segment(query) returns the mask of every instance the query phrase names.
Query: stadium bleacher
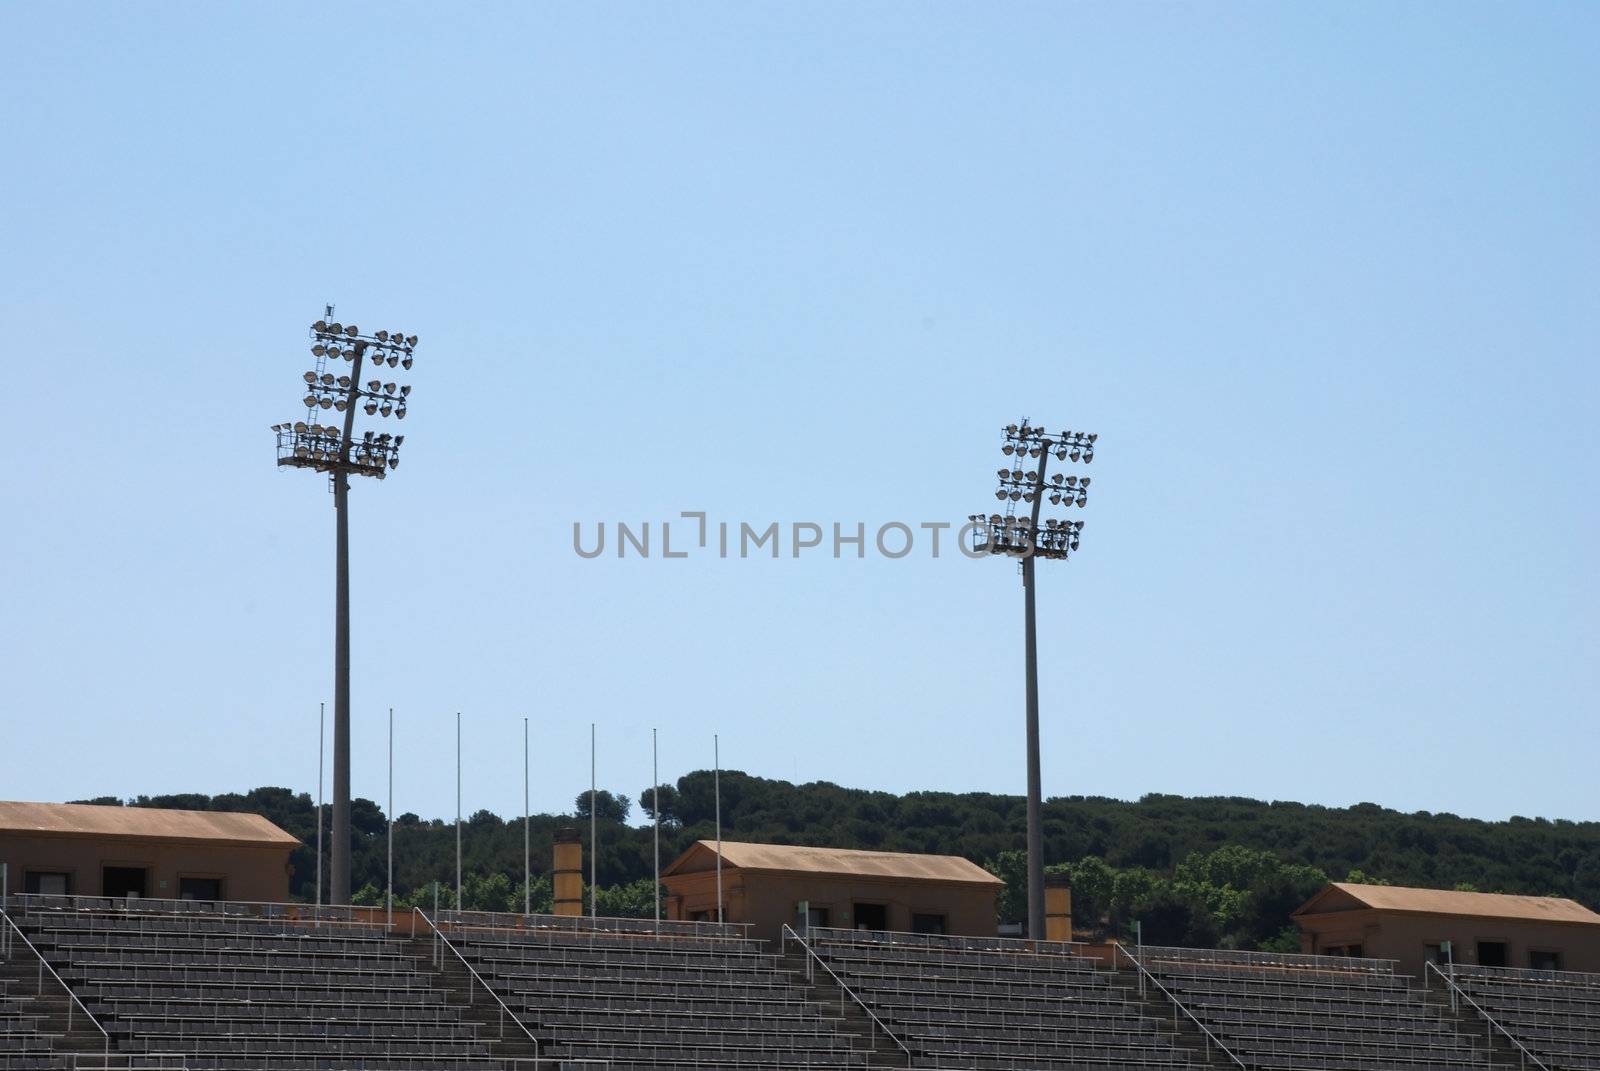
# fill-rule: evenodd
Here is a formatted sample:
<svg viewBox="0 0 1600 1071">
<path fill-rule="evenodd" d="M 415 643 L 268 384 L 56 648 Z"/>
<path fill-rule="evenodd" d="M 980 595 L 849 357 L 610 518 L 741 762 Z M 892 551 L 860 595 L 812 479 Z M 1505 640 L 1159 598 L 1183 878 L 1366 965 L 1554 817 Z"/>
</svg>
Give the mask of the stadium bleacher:
<svg viewBox="0 0 1600 1071">
<path fill-rule="evenodd" d="M 813 928 L 807 942 L 820 961 L 865 1002 L 911 1051 L 915 1066 L 936 1068 L 1163 1069 L 1204 1066 L 1203 1058 L 1180 1042 L 1113 974 L 1063 943 Z"/>
<path fill-rule="evenodd" d="M 781 966 L 778 955 L 750 937 L 742 925 L 444 912 L 440 924 L 449 942 L 539 1035 L 548 1059 L 602 1061 L 617 1071 L 637 1069 L 741 1068 L 781 1071 L 804 1068 L 857 1068 L 870 1066 L 871 1042 L 808 992 L 802 976 Z"/>
<path fill-rule="evenodd" d="M 817 928 L 770 948 L 742 925 L 446 912 L 436 921 L 419 912 L 394 929 L 356 909 L 36 896 L 11 896 L 8 909 L 29 954 L 0 957 L 0 1071 L 532 1071 L 533 1066 L 579 1071 L 789 1071 L 885 1067 L 1059 1071 L 1159 1070 L 1231 1066 L 1258 1071 L 1445 1071 L 1518 1066 L 1600 1071 L 1600 974 L 1455 967 L 1452 988 L 1420 989 L 1385 960 L 1145 947 L 1115 953 L 1137 967 L 1121 971 L 1069 943 Z M 65 1023 L 66 996 L 45 992 L 51 967 L 91 1013 Z M 112 1057 L 91 1050 L 108 1035 Z"/>
<path fill-rule="evenodd" d="M 1446 1010 L 1428 1001 L 1390 961 L 1253 952 L 1209 951 L 1145 946 L 1137 952 L 1139 961 L 1172 997 L 1217 1036 L 1244 1067 L 1277 1071 L 1322 1071 L 1384 1069 L 1391 1071 L 1448 1071 L 1495 1066 L 1490 1046 L 1481 1038 L 1464 1034 Z"/>
<path fill-rule="evenodd" d="M 1551 1068 L 1600 1071 L 1600 974 L 1456 965 L 1445 970 L 1473 1010 L 1490 1015 L 1519 1044 Z"/>
<path fill-rule="evenodd" d="M 12 914 L 22 929 L 105 1027 L 118 1053 L 179 1054 L 189 1071 L 502 1071 L 505 1061 L 494 1059 L 480 1023 L 468 1019 L 465 1006 L 450 1001 L 437 976 L 415 958 L 409 940 L 390 936 L 384 928 L 306 907 L 28 896 L 12 898 Z"/>
</svg>

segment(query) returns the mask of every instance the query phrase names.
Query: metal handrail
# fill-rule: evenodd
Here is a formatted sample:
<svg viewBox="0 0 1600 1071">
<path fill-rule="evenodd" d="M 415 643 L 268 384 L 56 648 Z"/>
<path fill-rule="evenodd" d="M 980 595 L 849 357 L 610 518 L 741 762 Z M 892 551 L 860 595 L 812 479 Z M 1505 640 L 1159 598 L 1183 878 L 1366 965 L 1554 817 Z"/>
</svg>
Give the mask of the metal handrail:
<svg viewBox="0 0 1600 1071">
<path fill-rule="evenodd" d="M 792 927 L 784 923 L 780 936 L 781 946 L 786 949 L 788 939 L 792 937 L 806 953 L 809 958 L 824 969 L 844 993 L 858 1005 L 875 1025 L 905 1054 L 909 1067 L 913 1058 L 913 1053 L 893 1031 L 889 1029 L 864 1001 L 850 988 Z"/>
<path fill-rule="evenodd" d="M 70 1032 L 72 1028 L 73 1005 L 77 1006 L 85 1017 L 102 1036 L 105 1054 L 108 1058 L 111 1050 L 110 1037 L 108 1032 L 83 1003 L 23 932 L 8 912 L 0 908 L 0 918 L 10 927 L 10 932 L 20 939 L 38 960 L 41 968 L 40 983 L 40 991 L 43 991 L 43 972 L 47 971 L 69 998 L 67 1028 Z M 7 940 L 8 956 L 11 940 Z"/>
<path fill-rule="evenodd" d="M 524 1033 L 532 1044 L 537 1055 L 540 1051 L 540 1045 L 538 1039 L 521 1019 L 515 1014 L 458 949 L 438 928 L 430 917 L 419 906 L 412 909 L 428 926 L 437 939 L 438 944 L 445 948 L 449 948 L 474 980 L 493 998 L 501 1010 L 501 1036 L 504 1037 L 504 1021 L 506 1016 L 510 1017 Z"/>
<path fill-rule="evenodd" d="M 1183 1013 L 1206 1037 L 1213 1044 L 1237 1066 L 1248 1070 L 1248 1065 L 1230 1049 L 1202 1022 L 1124 946 L 1119 943 L 1113 943 L 1114 955 L 1119 952 L 1129 960 L 1144 979 L 1154 985 L 1173 1005 L 1176 1010 Z"/>
<path fill-rule="evenodd" d="M 1503 1037 L 1516 1047 L 1526 1060 L 1530 1060 L 1543 1071 L 1550 1071 L 1549 1066 L 1533 1053 L 1489 1012 L 1458 985 L 1453 976 L 1440 969 L 1437 964 L 1427 961 L 1425 965 L 1424 981 L 1427 970 L 1431 970 L 1440 977 L 1452 995 L 1452 1005 L 1457 998 L 1467 1002 L 1494 1030 L 1498 1030 Z"/>
</svg>

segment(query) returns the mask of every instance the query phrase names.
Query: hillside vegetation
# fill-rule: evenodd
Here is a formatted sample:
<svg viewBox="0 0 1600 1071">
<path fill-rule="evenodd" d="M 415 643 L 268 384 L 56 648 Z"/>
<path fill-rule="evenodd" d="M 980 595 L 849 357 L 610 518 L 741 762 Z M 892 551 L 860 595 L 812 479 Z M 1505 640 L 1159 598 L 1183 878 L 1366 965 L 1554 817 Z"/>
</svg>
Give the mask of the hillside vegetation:
<svg viewBox="0 0 1600 1071">
<path fill-rule="evenodd" d="M 1149 795 L 1135 802 L 1089 797 L 1056 798 L 1045 803 L 1046 857 L 1073 877 L 1075 922 L 1082 928 L 1126 935 L 1138 919 L 1146 942 L 1269 948 L 1293 946 L 1289 913 L 1328 880 L 1364 880 L 1403 885 L 1566 896 L 1600 909 L 1600 823 L 1522 818 L 1493 822 L 1423 812 L 1407 814 L 1364 803 L 1343 809 L 1244 799 Z M 1001 921 L 1017 921 L 1024 910 L 1024 800 L 1007 795 L 916 792 L 901 796 L 819 783 L 796 785 L 728 771 L 721 774 L 723 835 L 727 839 L 962 855 L 987 867 L 1009 883 L 1000 903 Z M 597 793 L 601 913 L 650 915 L 651 827 L 626 824 L 653 818 L 647 786 L 637 815 L 627 794 Z M 463 824 L 463 903 L 471 909 L 521 909 L 523 822 L 480 811 Z M 307 794 L 262 787 L 242 794 L 106 798 L 83 802 L 257 812 L 305 841 L 294 854 L 293 895 L 314 899 L 316 807 Z M 395 884 L 401 903 L 431 904 L 439 881 L 444 904 L 454 899 L 455 824 L 407 813 L 395 821 Z M 713 836 L 713 774 L 699 770 L 661 788 L 663 865 L 697 838 Z M 353 883 L 365 902 L 380 902 L 385 870 L 385 818 L 377 804 L 358 798 L 351 813 L 356 840 Z M 569 815 L 535 815 L 531 822 L 534 910 L 549 909 L 552 834 L 574 824 L 588 834 L 588 792 L 584 792 Z"/>
</svg>

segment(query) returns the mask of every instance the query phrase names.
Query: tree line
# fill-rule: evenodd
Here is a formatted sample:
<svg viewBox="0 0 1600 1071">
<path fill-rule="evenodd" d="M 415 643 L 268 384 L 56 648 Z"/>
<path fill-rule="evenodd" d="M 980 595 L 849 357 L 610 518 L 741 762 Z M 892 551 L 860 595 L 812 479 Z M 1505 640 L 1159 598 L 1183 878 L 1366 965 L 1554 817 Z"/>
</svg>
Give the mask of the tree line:
<svg viewBox="0 0 1600 1071">
<path fill-rule="evenodd" d="M 1492 822 L 1442 813 L 1403 813 L 1367 803 L 1341 808 L 1239 798 L 1148 795 L 1136 801 L 1064 796 L 1044 803 L 1045 856 L 1072 879 L 1074 922 L 1081 929 L 1128 937 L 1137 922 L 1146 941 L 1206 947 L 1296 948 L 1289 913 L 1330 879 L 1568 897 L 1600 909 L 1600 823 L 1519 817 Z M 1007 882 L 998 909 L 999 922 L 1018 922 L 1025 913 L 1024 799 L 1020 796 L 915 792 L 899 795 L 816 782 L 798 785 L 725 770 L 721 776 L 724 839 L 959 855 L 986 867 Z M 713 774 L 701 770 L 640 793 L 637 817 L 630 796 L 602 789 L 593 798 L 599 841 L 597 886 L 601 914 L 643 917 L 652 914 L 653 799 L 659 794 L 663 867 L 697 839 L 714 837 Z M 464 821 L 462 835 L 463 906 L 477 910 L 522 910 L 524 821 L 481 810 Z M 317 807 L 307 793 L 265 786 L 242 794 L 185 794 L 81 801 L 104 804 L 250 812 L 262 815 L 303 841 L 293 854 L 292 896 L 313 901 Z M 455 823 L 405 812 L 394 819 L 395 889 L 400 905 L 454 904 Z M 352 805 L 352 884 L 359 902 L 380 903 L 385 882 L 387 819 L 375 802 L 357 798 Z M 577 827 L 588 842 L 590 798 L 584 791 L 568 814 L 534 814 L 529 822 L 533 910 L 549 911 L 553 836 L 560 828 Z M 331 806 L 325 808 L 324 830 L 331 830 Z"/>
</svg>

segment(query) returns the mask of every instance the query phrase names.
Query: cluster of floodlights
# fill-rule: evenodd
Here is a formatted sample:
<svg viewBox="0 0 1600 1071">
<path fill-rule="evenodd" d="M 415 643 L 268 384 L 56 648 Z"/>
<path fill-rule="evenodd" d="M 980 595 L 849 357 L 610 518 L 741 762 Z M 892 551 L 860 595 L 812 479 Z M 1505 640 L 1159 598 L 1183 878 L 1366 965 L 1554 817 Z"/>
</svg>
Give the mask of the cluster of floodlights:
<svg viewBox="0 0 1600 1071">
<path fill-rule="evenodd" d="M 1090 478 L 1073 475 L 1054 474 L 1042 486 L 1037 472 L 1002 468 L 997 471 L 1000 486 L 996 493 L 996 499 L 1031 502 L 1042 495 L 1053 504 L 1083 507 L 1087 505 L 1087 490 L 1091 482 Z"/>
<path fill-rule="evenodd" d="M 1036 530 L 1030 517 L 1009 517 L 997 513 L 986 516 L 981 514 L 969 516 L 969 520 L 982 527 L 982 539 L 978 546 L 989 553 L 1064 559 L 1079 547 L 1079 536 L 1084 524 L 1082 520 L 1070 521 L 1051 518 L 1042 521 Z"/>
<path fill-rule="evenodd" d="M 341 466 L 342 432 L 339 428 L 301 421 L 271 426 L 278 436 L 281 464 L 331 471 Z M 405 435 L 378 434 L 368 431 L 358 440 L 350 441 L 348 456 L 344 464 L 347 471 L 353 474 L 384 479 L 387 472 L 399 467 L 398 451 Z"/>
<path fill-rule="evenodd" d="M 342 472 L 381 479 L 398 466 L 398 450 L 405 436 L 367 431 L 358 437 L 352 430 L 347 443 L 343 429 L 318 423 L 319 410 L 343 413 L 358 407 L 369 416 L 405 418 L 412 386 L 376 378 L 360 383 L 361 367 L 370 362 L 373 370 L 413 367 L 417 336 L 383 330 L 364 336 L 357 326 L 319 320 L 310 326 L 316 367 L 304 372 L 306 420 L 271 426 L 278 437 L 279 464 L 335 473 Z M 330 361 L 350 361 L 347 375 L 328 370 Z"/>
<path fill-rule="evenodd" d="M 1092 463 L 1097 434 L 1064 430 L 1058 433 L 1049 433 L 1040 428 L 1030 426 L 1025 422 L 1021 425 L 1012 424 L 1005 427 L 1006 441 L 1002 448 L 1002 453 L 1008 456 L 1039 458 L 1046 451 L 1053 452 L 1057 460 Z"/>
</svg>

